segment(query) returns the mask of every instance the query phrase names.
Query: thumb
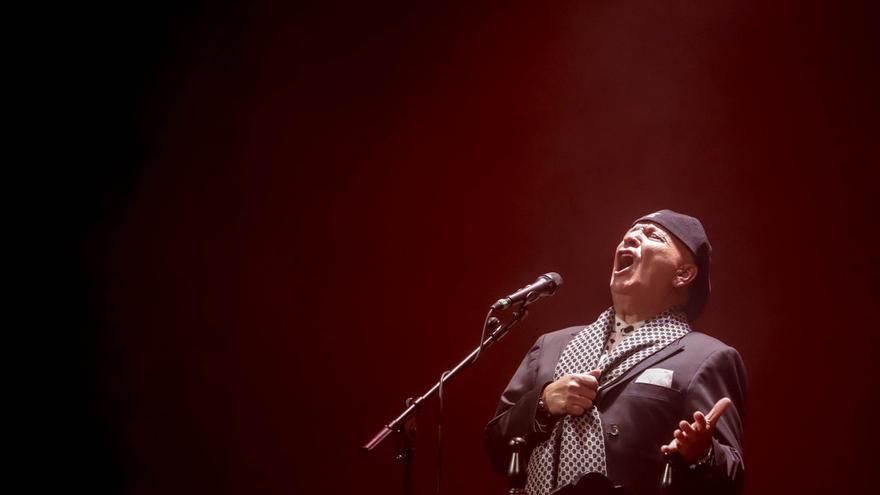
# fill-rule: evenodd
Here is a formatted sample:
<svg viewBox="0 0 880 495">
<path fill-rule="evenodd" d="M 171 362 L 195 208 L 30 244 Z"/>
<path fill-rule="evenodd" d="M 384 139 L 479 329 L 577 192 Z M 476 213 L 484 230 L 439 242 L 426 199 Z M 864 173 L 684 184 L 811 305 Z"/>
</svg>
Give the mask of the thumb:
<svg viewBox="0 0 880 495">
<path fill-rule="evenodd" d="M 602 371 L 598 370 L 593 370 L 588 373 L 588 374 L 598 379 L 602 373 Z"/>
</svg>

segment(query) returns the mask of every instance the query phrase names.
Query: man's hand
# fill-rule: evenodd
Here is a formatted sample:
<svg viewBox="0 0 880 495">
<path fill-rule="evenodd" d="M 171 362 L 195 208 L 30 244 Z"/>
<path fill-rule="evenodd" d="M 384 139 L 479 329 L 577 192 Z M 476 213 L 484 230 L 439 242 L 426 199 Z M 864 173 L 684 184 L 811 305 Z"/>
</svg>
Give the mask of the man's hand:
<svg viewBox="0 0 880 495">
<path fill-rule="evenodd" d="M 568 414 L 575 416 L 580 416 L 588 409 L 593 406 L 593 401 L 597 395 L 598 379 L 601 373 L 598 369 L 585 374 L 566 374 L 556 381 L 549 384 L 545 387 L 542 397 L 546 407 L 550 414 L 557 416 Z"/>
<path fill-rule="evenodd" d="M 707 414 L 697 411 L 693 412 L 694 424 L 683 420 L 679 424 L 679 428 L 673 432 L 674 439 L 668 444 L 661 447 L 661 453 L 668 454 L 676 452 L 689 464 L 694 464 L 708 454 L 717 421 L 731 403 L 730 398 L 724 397 L 717 402 Z"/>
</svg>

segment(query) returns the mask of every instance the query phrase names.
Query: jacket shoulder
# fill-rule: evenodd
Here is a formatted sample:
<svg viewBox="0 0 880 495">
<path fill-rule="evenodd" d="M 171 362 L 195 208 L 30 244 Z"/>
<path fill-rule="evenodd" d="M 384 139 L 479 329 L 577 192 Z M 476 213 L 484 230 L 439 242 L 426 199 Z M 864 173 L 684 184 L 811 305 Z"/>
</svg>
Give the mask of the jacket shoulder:
<svg viewBox="0 0 880 495">
<path fill-rule="evenodd" d="M 698 331 L 692 331 L 680 338 L 680 343 L 684 345 L 702 348 L 709 350 L 733 349 L 733 348 L 717 338 L 713 337 Z"/>
<path fill-rule="evenodd" d="M 570 340 L 575 335 L 588 326 L 586 325 L 577 325 L 575 326 L 568 327 L 541 335 L 538 339 L 538 344 L 542 343 L 546 344 Z"/>
</svg>

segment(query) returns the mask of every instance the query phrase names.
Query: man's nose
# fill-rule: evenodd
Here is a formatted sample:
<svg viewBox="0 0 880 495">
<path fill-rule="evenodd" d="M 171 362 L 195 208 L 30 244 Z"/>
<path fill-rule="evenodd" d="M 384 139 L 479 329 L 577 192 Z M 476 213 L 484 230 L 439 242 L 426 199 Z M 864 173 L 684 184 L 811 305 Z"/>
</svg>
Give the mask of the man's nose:
<svg viewBox="0 0 880 495">
<path fill-rule="evenodd" d="M 630 232 L 624 236 L 623 241 L 624 247 L 638 247 L 640 242 L 638 238 L 638 234 L 634 232 Z"/>
</svg>

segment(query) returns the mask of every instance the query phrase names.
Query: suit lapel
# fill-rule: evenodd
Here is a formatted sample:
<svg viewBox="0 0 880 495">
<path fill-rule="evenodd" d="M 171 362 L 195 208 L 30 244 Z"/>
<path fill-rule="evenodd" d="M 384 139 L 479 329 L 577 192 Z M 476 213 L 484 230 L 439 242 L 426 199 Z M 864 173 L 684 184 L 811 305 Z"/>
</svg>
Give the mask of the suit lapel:
<svg viewBox="0 0 880 495">
<path fill-rule="evenodd" d="M 632 367 L 623 374 L 611 382 L 604 384 L 600 389 L 597 398 L 597 402 L 610 390 L 651 366 L 676 354 L 685 349 L 680 339 L 644 359 Z"/>
</svg>

